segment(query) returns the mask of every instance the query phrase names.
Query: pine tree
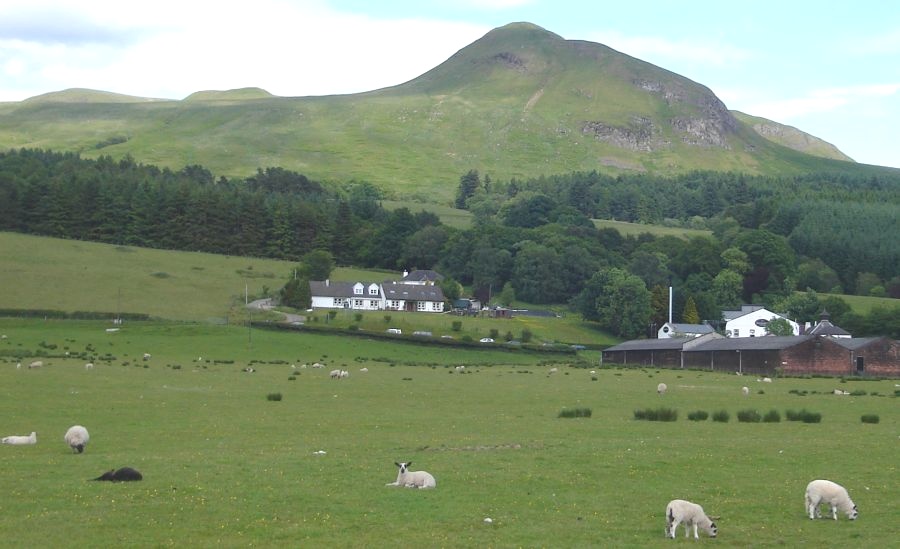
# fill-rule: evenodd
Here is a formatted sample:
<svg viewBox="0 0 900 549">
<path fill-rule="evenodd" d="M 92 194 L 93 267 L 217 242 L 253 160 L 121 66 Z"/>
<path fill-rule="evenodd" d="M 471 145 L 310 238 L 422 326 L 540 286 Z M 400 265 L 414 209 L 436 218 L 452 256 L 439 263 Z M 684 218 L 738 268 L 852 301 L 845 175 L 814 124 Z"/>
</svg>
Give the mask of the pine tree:
<svg viewBox="0 0 900 549">
<path fill-rule="evenodd" d="M 682 316 L 682 322 L 689 324 L 700 324 L 700 318 L 693 296 L 689 296 L 687 299 Z"/>
</svg>

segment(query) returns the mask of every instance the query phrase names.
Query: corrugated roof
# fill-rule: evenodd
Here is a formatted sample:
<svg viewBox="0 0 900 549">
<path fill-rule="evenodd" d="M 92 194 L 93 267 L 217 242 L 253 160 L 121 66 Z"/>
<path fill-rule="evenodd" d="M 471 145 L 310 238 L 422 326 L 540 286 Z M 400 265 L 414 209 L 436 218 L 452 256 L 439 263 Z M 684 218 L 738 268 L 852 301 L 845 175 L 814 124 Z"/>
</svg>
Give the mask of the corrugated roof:
<svg viewBox="0 0 900 549">
<path fill-rule="evenodd" d="M 715 339 L 699 345 L 690 349 L 686 349 L 685 352 L 732 351 L 744 350 L 751 351 L 774 350 L 779 350 L 791 347 L 811 339 L 814 336 L 765 336 L 763 337 L 748 337 Z"/>
<path fill-rule="evenodd" d="M 681 350 L 684 343 L 692 340 L 683 338 L 662 338 L 658 339 L 651 339 L 633 340 L 627 341 L 606 349 L 604 351 L 639 351 L 644 350 L 648 351 L 653 350 Z"/>
</svg>

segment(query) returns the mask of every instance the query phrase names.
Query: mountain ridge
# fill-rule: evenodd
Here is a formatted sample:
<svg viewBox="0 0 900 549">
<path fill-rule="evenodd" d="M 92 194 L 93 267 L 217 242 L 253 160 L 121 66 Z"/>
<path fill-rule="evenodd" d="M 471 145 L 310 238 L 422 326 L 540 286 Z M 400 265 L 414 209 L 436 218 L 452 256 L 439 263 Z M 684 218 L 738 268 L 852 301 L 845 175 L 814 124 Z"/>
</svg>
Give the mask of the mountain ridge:
<svg viewBox="0 0 900 549">
<path fill-rule="evenodd" d="M 53 93 L 21 102 L 0 104 L 0 147 L 36 147 L 79 152 L 84 156 L 129 155 L 142 162 L 175 168 L 199 163 L 220 175 L 247 176 L 261 167 L 278 166 L 321 180 L 365 180 L 380 186 L 397 198 L 446 202 L 452 199 L 460 175 L 473 168 L 496 179 L 519 178 L 574 171 L 682 173 L 694 170 L 736 171 L 766 175 L 876 169 L 850 162 L 839 150 L 805 147 L 819 157 L 785 146 L 816 142 L 814 137 L 791 140 L 776 132 L 764 139 L 751 121 L 731 111 L 707 87 L 672 72 L 592 42 L 566 39 L 531 23 L 513 23 L 491 31 L 424 74 L 405 83 L 357 94 L 280 98 L 258 88 L 197 92 L 182 100 L 145 100 L 101 92 L 56 92 L 68 101 L 52 101 Z"/>
</svg>

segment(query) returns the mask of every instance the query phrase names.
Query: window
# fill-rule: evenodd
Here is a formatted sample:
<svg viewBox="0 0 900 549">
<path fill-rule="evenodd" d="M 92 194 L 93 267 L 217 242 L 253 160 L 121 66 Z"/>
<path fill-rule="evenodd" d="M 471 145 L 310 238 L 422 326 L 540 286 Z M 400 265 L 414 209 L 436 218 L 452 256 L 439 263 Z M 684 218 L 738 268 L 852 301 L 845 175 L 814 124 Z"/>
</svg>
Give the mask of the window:
<svg viewBox="0 0 900 549">
<path fill-rule="evenodd" d="M 360 299 L 354 299 L 354 303 L 353 304 L 354 308 L 362 308 L 364 300 Z"/>
<path fill-rule="evenodd" d="M 369 308 L 375 309 L 376 307 L 377 309 L 377 303 L 379 303 L 375 300 L 370 300 L 369 304 Z"/>
<path fill-rule="evenodd" d="M 400 302 L 397 300 L 392 300 L 390 303 L 390 307 L 393 309 L 400 309 Z"/>
<path fill-rule="evenodd" d="M 739 328 L 738 330 L 737 328 L 733 330 L 733 336 L 736 337 L 740 337 L 739 332 Z"/>
<path fill-rule="evenodd" d="M 355 287 L 354 290 L 354 294 L 357 295 L 362 295 L 363 293 L 363 288 L 361 287 Z"/>
<path fill-rule="evenodd" d="M 369 290 L 369 295 L 378 295 L 379 293 L 378 289 L 376 286 L 372 286 Z"/>
<path fill-rule="evenodd" d="M 343 305 L 343 298 L 334 298 L 333 302 L 333 306 L 336 307 L 342 307 Z"/>
<path fill-rule="evenodd" d="M 424 311 L 426 310 L 427 302 L 421 301 L 417 301 L 419 302 L 416 302 L 417 311 Z"/>
<path fill-rule="evenodd" d="M 749 332 L 750 337 L 755 337 L 755 331 L 754 329 L 750 329 Z"/>
</svg>

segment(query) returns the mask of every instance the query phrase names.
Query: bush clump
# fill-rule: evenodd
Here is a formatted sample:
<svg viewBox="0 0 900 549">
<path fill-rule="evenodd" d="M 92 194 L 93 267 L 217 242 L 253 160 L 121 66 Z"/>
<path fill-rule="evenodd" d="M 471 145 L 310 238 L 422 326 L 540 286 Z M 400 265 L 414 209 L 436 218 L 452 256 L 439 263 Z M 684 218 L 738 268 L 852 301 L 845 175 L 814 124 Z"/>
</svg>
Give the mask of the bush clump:
<svg viewBox="0 0 900 549">
<path fill-rule="evenodd" d="M 726 423 L 729 421 L 730 417 L 729 413 L 724 410 L 720 410 L 713 413 L 712 418 L 713 422 L 719 422 Z"/>
<path fill-rule="evenodd" d="M 781 415 L 777 410 L 773 409 L 766 413 L 763 417 L 763 422 L 768 423 L 777 423 L 781 421 Z"/>
<path fill-rule="evenodd" d="M 737 418 L 739 422 L 745 422 L 756 423 L 760 422 L 762 418 L 761 414 L 757 411 L 753 409 L 745 409 L 737 412 Z"/>
<path fill-rule="evenodd" d="M 703 421 L 707 420 L 709 416 L 708 412 L 704 411 L 695 411 L 689 413 L 687 417 L 691 421 Z"/>
<path fill-rule="evenodd" d="M 880 422 L 880 417 L 876 414 L 865 414 L 861 416 L 862 423 L 876 424 Z"/>
<path fill-rule="evenodd" d="M 282 394 L 280 393 L 269 393 L 267 396 L 267 400 L 272 401 L 281 401 L 282 399 Z"/>
<path fill-rule="evenodd" d="M 583 417 L 588 418 L 592 416 L 592 410 L 589 408 L 580 407 L 569 409 L 565 408 L 559 412 L 558 417 L 563 418 L 579 418 Z"/>
<path fill-rule="evenodd" d="M 820 423 L 823 415 L 820 413 L 811 412 L 805 409 L 799 411 L 789 410 L 786 411 L 786 417 L 788 421 L 800 421 L 804 423 Z"/>
<path fill-rule="evenodd" d="M 671 422 L 677 420 L 678 413 L 676 409 L 662 407 L 655 409 L 648 408 L 643 410 L 634 410 L 634 418 L 638 420 L 657 421 Z"/>
</svg>

